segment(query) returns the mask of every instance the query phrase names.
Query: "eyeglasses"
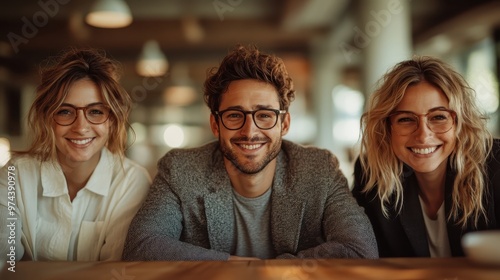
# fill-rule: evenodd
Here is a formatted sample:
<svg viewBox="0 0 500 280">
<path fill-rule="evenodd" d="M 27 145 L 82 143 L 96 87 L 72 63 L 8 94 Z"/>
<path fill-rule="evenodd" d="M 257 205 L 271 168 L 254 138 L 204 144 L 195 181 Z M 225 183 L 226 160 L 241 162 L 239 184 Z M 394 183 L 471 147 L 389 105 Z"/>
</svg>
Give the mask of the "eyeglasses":
<svg viewBox="0 0 500 280">
<path fill-rule="evenodd" d="M 110 107 L 106 105 L 102 104 L 97 104 L 91 105 L 84 107 L 76 107 L 70 104 L 61 106 L 57 109 L 53 116 L 54 121 L 58 124 L 62 126 L 68 126 L 74 123 L 78 117 L 77 110 L 82 110 L 86 119 L 93 124 L 100 124 L 105 122 L 109 118 L 110 112 Z"/>
<path fill-rule="evenodd" d="M 244 125 L 246 121 L 246 115 L 251 114 L 254 122 L 256 126 L 260 129 L 267 130 L 273 128 L 277 123 L 279 114 L 284 114 L 287 112 L 284 110 L 270 109 L 261 109 L 253 111 L 246 111 L 235 109 L 228 109 L 221 111 L 214 111 L 213 114 L 220 116 L 222 123 L 226 129 L 231 130 L 236 130 L 241 129 Z"/>
<path fill-rule="evenodd" d="M 448 109 L 442 108 L 438 108 L 427 113 L 418 115 L 412 112 L 404 111 L 399 111 L 389 115 L 388 119 L 389 118 L 392 129 L 396 134 L 403 136 L 410 135 L 418 129 L 420 121 L 420 117 L 425 117 L 426 124 L 429 129 L 433 132 L 438 134 L 447 132 L 451 129 L 455 122 L 456 114 L 454 111 Z"/>
</svg>

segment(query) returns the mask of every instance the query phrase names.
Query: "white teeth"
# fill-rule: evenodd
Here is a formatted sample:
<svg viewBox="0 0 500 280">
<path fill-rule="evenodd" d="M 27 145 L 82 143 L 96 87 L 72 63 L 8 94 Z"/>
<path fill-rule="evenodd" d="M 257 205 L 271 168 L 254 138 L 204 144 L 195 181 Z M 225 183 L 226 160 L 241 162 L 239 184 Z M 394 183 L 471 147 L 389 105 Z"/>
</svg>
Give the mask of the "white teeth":
<svg viewBox="0 0 500 280">
<path fill-rule="evenodd" d="M 421 154 L 425 154 L 423 155 L 433 153 L 437 148 L 438 147 L 433 147 L 431 148 L 422 148 L 424 149 L 411 148 L 411 149 L 414 153 Z"/>
<path fill-rule="evenodd" d="M 246 149 L 253 150 L 258 148 L 262 145 L 258 144 L 250 145 L 241 144 L 241 148 L 242 147 Z"/>
<path fill-rule="evenodd" d="M 87 138 L 89 139 L 77 140 L 70 140 L 71 142 L 79 145 L 83 145 L 88 143 L 93 140 L 91 139 L 93 138 Z"/>
</svg>

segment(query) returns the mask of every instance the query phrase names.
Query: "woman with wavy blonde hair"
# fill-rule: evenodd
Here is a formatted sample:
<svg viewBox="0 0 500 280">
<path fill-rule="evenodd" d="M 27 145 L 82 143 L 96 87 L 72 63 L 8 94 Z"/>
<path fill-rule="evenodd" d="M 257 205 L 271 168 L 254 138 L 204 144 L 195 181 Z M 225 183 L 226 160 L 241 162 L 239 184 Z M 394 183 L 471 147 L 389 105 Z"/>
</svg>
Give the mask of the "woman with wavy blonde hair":
<svg viewBox="0 0 500 280">
<path fill-rule="evenodd" d="M 93 49 L 69 49 L 59 57 L 47 60 L 48 66 L 42 70 L 41 81 L 37 89 L 37 94 L 29 112 L 28 118 L 33 140 L 27 153 L 43 161 L 56 160 L 55 137 L 52 129 L 53 117 L 60 108 L 74 83 L 80 80 L 88 80 L 94 83 L 103 99 L 104 103 L 109 109 L 109 133 L 114 136 L 108 139 L 106 146 L 110 152 L 123 157 L 127 142 L 127 131 L 130 126 L 127 121 L 132 102 L 128 94 L 119 83 L 119 72 L 118 63 L 106 57 L 104 51 Z"/>
<path fill-rule="evenodd" d="M 41 70 L 41 81 L 36 90 L 36 97 L 31 107 L 28 118 L 33 137 L 31 146 L 27 151 L 14 153 L 12 160 L 1 170 L 0 185 L 0 221 L 7 225 L 7 219 L 16 221 L 15 241 L 6 239 L 11 235 L 8 227 L 0 227 L 0 252 L 14 252 L 16 259 L 39 261 L 81 261 L 120 260 L 128 227 L 132 218 L 142 203 L 149 189 L 150 177 L 146 170 L 124 156 L 127 141 L 128 117 L 131 106 L 131 100 L 128 94 L 119 84 L 117 63 L 106 56 L 104 52 L 93 49 L 75 49 L 66 51 Z M 0 260 L 7 256 L 3 254 Z"/>
<path fill-rule="evenodd" d="M 375 232 L 381 257 L 429 256 L 434 257 L 463 256 L 463 251 L 460 244 L 462 235 L 469 231 L 500 228 L 500 182 L 495 176 L 500 175 L 500 141 L 493 139 L 486 126 L 486 117 L 477 106 L 475 93 L 469 86 L 462 76 L 441 60 L 430 57 L 416 57 L 399 63 L 382 78 L 380 87 L 371 95 L 367 109 L 361 118 L 362 131 L 360 155 L 355 167 L 354 195 L 369 217 Z"/>
</svg>

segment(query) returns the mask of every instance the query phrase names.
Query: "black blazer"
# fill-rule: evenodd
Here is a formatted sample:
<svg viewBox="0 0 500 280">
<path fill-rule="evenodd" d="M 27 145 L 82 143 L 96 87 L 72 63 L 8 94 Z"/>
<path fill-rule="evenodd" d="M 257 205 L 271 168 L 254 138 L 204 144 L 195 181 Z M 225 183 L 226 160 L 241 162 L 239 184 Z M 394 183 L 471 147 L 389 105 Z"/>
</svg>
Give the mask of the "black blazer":
<svg viewBox="0 0 500 280">
<path fill-rule="evenodd" d="M 377 240 L 380 257 L 430 257 L 428 242 L 423 215 L 418 197 L 418 185 L 414 172 L 406 165 L 403 173 L 403 208 L 398 216 L 395 208 L 394 198 L 389 202 L 388 209 L 389 217 L 385 218 L 381 210 L 380 201 L 374 189 L 366 194 L 361 192 L 366 183 L 366 179 L 364 179 L 359 157 L 355 165 L 353 194 L 359 205 L 363 207 L 372 224 Z M 488 173 L 486 180 L 488 185 L 485 191 L 484 201 L 486 210 L 487 223 L 483 216 L 475 230 L 470 223 L 464 230 L 453 221 L 447 221 L 447 228 L 452 256 L 463 256 L 464 254 L 461 244 L 461 237 L 469 231 L 493 229 L 500 229 L 500 139 L 495 139 L 492 151 L 487 161 Z M 446 218 L 450 212 L 452 198 L 451 193 L 455 174 L 448 165 L 445 189 L 445 206 Z"/>
</svg>

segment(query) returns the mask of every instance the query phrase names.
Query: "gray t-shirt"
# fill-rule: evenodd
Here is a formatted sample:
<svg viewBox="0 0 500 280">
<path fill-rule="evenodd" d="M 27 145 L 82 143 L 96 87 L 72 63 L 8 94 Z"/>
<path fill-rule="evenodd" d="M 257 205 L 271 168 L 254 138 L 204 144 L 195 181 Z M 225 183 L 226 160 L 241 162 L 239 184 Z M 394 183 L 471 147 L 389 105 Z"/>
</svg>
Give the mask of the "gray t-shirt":
<svg viewBox="0 0 500 280">
<path fill-rule="evenodd" d="M 255 257 L 265 259 L 275 258 L 275 253 L 272 245 L 270 229 L 270 211 L 271 207 L 270 200 L 272 187 L 268 189 L 265 193 L 258 197 L 254 198 L 248 198 L 242 196 L 233 190 L 233 198 L 235 218 L 235 238 L 234 251 L 233 255 L 244 257 Z"/>
</svg>

